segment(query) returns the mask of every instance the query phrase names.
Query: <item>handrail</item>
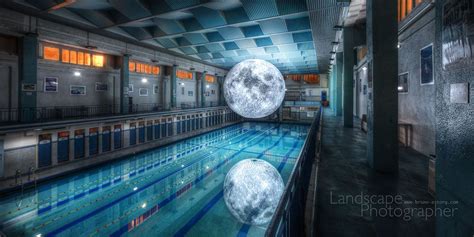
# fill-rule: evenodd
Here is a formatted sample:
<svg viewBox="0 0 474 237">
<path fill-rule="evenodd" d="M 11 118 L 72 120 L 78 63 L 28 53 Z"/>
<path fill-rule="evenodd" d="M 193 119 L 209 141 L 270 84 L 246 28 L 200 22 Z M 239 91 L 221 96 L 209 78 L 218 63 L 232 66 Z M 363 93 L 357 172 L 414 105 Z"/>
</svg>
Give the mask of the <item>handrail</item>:
<svg viewBox="0 0 474 237">
<path fill-rule="evenodd" d="M 316 155 L 319 150 L 318 146 L 320 145 L 318 132 L 320 128 L 322 113 L 322 107 L 321 107 L 311 125 L 309 133 L 299 154 L 295 165 L 292 171 L 276 210 L 266 231 L 265 236 L 269 237 L 278 236 L 303 236 L 304 222 L 304 208 L 306 196 L 305 190 L 309 183 L 311 174 L 312 163 Z"/>
</svg>

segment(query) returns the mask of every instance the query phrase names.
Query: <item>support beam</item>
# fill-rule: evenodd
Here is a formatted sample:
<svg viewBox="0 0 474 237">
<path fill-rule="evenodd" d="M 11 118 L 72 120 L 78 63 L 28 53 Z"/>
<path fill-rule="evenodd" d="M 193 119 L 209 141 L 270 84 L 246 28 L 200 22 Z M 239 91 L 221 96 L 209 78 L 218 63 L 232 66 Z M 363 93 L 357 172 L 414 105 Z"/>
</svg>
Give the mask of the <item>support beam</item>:
<svg viewBox="0 0 474 237">
<path fill-rule="evenodd" d="M 345 27 L 343 31 L 343 123 L 345 127 L 353 127 L 353 110 L 354 112 L 353 103 L 354 99 L 353 84 L 354 74 L 353 76 L 354 60 L 354 29 L 351 27 Z"/>
<path fill-rule="evenodd" d="M 376 171 L 388 173 L 396 173 L 398 170 L 398 139 L 397 135 L 398 117 L 398 95 L 397 91 L 398 77 L 398 51 L 397 47 L 398 37 L 397 1 L 389 1 L 367 0 L 367 26 L 368 62 L 368 137 L 368 157 L 369 163 Z"/>
<path fill-rule="evenodd" d="M 177 106 L 177 78 L 176 73 L 178 69 L 178 67 L 177 65 L 173 65 L 172 68 L 170 80 L 170 87 L 171 93 L 170 91 L 171 98 L 170 103 L 171 109 L 175 109 Z"/>
<path fill-rule="evenodd" d="M 343 76 L 342 78 L 343 66 L 343 54 L 344 53 L 340 52 L 336 54 L 335 75 L 335 103 L 336 101 L 335 108 L 335 115 L 337 116 L 341 116 L 342 114 L 342 96 L 343 92 L 342 88 Z"/>
<path fill-rule="evenodd" d="M 19 60 L 20 75 L 19 92 L 19 109 L 20 107 L 19 120 L 22 122 L 32 122 L 36 120 L 37 95 L 37 91 L 23 91 L 21 87 L 24 84 L 37 84 L 37 75 L 38 41 L 38 36 L 35 34 L 26 34 L 20 41 L 21 46 L 20 49 L 21 50 Z"/>
<path fill-rule="evenodd" d="M 3 137 L 0 137 L 0 177 L 3 177 L 4 175 L 4 156 L 5 158 L 4 153 L 4 141 Z"/>
<path fill-rule="evenodd" d="M 224 104 L 225 98 L 224 100 L 223 86 L 225 78 L 223 77 L 217 77 L 216 80 L 217 78 L 218 86 L 218 92 L 217 90 L 218 96 L 218 106 L 220 106 Z"/>
<path fill-rule="evenodd" d="M 120 81 L 120 110 L 121 114 L 128 114 L 129 112 L 129 94 L 128 90 L 129 82 L 129 55 L 123 55 L 121 59 Z"/>
<path fill-rule="evenodd" d="M 204 71 L 202 75 L 200 83 L 201 83 L 200 91 L 201 99 L 201 107 L 205 107 L 206 106 L 205 97 L 205 93 L 206 87 L 205 89 L 206 83 L 205 84 L 206 80 L 205 82 L 206 73 L 208 72 Z"/>
</svg>

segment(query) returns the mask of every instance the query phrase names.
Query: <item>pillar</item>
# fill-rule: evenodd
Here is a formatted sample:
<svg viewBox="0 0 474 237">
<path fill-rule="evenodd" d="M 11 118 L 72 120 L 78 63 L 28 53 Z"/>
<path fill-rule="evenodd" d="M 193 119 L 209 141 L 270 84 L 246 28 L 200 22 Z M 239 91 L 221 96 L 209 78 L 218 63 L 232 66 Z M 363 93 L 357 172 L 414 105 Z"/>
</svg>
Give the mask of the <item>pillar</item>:
<svg viewBox="0 0 474 237">
<path fill-rule="evenodd" d="M 4 141 L 2 137 L 0 137 L 0 177 L 3 177 L 4 175 L 4 156 L 5 158 L 4 153 Z"/>
<path fill-rule="evenodd" d="M 177 65 L 173 65 L 171 74 L 170 79 L 170 88 L 171 92 L 170 93 L 171 97 L 170 101 L 171 107 L 171 109 L 173 109 L 177 107 L 177 80 L 176 73 L 178 69 L 178 67 Z"/>
<path fill-rule="evenodd" d="M 120 110 L 121 114 L 128 114 L 129 112 L 129 103 L 128 99 L 129 95 L 128 89 L 129 85 L 129 55 L 123 55 L 121 60 L 120 81 Z"/>
<path fill-rule="evenodd" d="M 218 106 L 223 106 L 224 104 L 225 99 L 224 98 L 223 87 L 224 79 L 226 78 L 222 77 L 217 77 L 218 87 L 218 92 L 217 90 L 218 96 Z"/>
<path fill-rule="evenodd" d="M 393 173 L 398 171 L 398 140 L 397 136 L 398 110 L 398 95 L 397 91 L 398 77 L 398 51 L 397 47 L 398 37 L 397 1 L 389 1 L 367 0 L 367 30 L 368 58 L 368 123 L 368 159 L 369 163 L 374 170 L 387 173 Z"/>
<path fill-rule="evenodd" d="M 342 88 L 342 83 L 343 79 L 342 75 L 343 69 L 342 71 L 343 63 L 343 54 L 344 53 L 340 52 L 336 54 L 336 56 L 335 73 L 335 91 L 336 89 L 335 98 L 335 103 L 336 101 L 335 110 L 335 115 L 337 116 L 341 116 L 342 114 L 342 95 L 343 93 Z"/>
<path fill-rule="evenodd" d="M 32 122 L 36 120 L 37 95 L 37 91 L 23 91 L 21 88 L 23 84 L 37 84 L 37 69 L 38 47 L 38 36 L 35 34 L 28 33 L 20 40 L 21 48 L 20 46 L 19 69 L 20 80 L 19 87 L 19 109 L 20 107 L 19 120 L 22 122 Z"/>
<path fill-rule="evenodd" d="M 201 86 L 200 90 L 201 100 L 201 107 L 206 107 L 205 96 L 205 90 L 206 90 L 205 86 L 206 82 L 205 79 L 206 75 L 206 71 L 204 71 L 201 77 Z"/>
<path fill-rule="evenodd" d="M 353 127 L 353 103 L 354 97 L 353 88 L 353 84 L 354 52 L 354 31 L 352 27 L 345 27 L 343 31 L 343 125 L 346 127 Z"/>
</svg>

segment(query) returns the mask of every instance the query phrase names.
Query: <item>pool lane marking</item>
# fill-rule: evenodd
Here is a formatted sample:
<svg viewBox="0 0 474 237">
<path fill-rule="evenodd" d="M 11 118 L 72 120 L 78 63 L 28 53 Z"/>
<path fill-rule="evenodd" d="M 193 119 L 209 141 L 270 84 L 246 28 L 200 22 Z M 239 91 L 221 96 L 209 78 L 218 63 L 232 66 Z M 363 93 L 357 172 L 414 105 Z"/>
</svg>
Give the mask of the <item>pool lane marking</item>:
<svg viewBox="0 0 474 237">
<path fill-rule="evenodd" d="M 165 162 L 160 162 L 160 165 L 147 164 L 143 164 L 147 167 L 139 169 L 136 169 L 126 174 L 118 176 L 113 176 L 103 177 L 95 182 L 90 182 L 89 184 L 94 183 L 97 184 L 93 187 L 78 193 L 75 192 L 81 189 L 81 187 L 89 185 L 84 184 L 70 191 L 58 193 L 58 195 L 72 192 L 77 194 L 55 198 L 57 200 L 51 200 L 50 203 L 45 201 L 49 200 L 53 198 L 44 199 L 41 203 L 35 203 L 45 207 L 37 208 L 39 209 L 35 212 L 39 215 L 49 211 L 57 207 L 61 206 L 70 202 L 89 195 L 95 192 L 113 185 L 113 186 L 117 186 L 116 184 L 122 181 L 126 178 L 132 178 L 138 173 L 143 173 L 143 171 L 148 170 L 152 168 L 159 167 L 169 162 L 165 158 Z M 185 154 L 189 153 L 194 150 L 198 151 L 199 145 L 193 145 L 196 147 L 180 150 L 176 154 L 172 154 L 171 157 L 174 156 L 185 153 Z M 242 127 L 234 128 L 238 125 L 234 125 L 226 129 L 231 131 L 227 131 L 223 134 L 217 134 L 220 135 L 225 135 L 242 129 Z M 19 209 L 15 209 L 15 213 L 27 207 L 25 206 Z M 18 216 L 6 220 L 3 222 L 8 222 L 18 217 Z M 214 133 L 218 132 L 212 132 L 207 134 L 203 134 L 203 136 Z M 10 211 L 9 213 L 0 216 L 4 216 L 8 214 L 14 214 Z M 172 146 L 166 146 L 162 148 L 168 148 Z M 132 168 L 129 168 L 124 171 L 130 170 Z M 106 182 L 99 183 L 104 180 Z M 146 155 L 147 153 L 143 153 Z"/>
<path fill-rule="evenodd" d="M 289 156 L 296 148 L 298 143 L 298 141 L 297 141 L 295 142 L 294 142 L 292 147 L 286 154 L 284 159 L 282 160 L 277 169 L 280 173 L 281 172 L 284 166 L 285 166 Z M 237 237 L 246 237 L 251 226 L 247 224 L 243 224 L 240 229 L 237 235 Z"/>
<path fill-rule="evenodd" d="M 196 214 L 183 226 L 178 231 L 174 236 L 183 236 L 204 216 L 220 199 L 223 195 L 223 190 L 215 196 Z M 138 224 L 140 224 L 156 213 L 159 209 L 164 207 L 164 206 L 172 201 L 176 198 L 178 193 L 181 189 L 164 200 L 169 200 L 153 207 L 145 212 L 141 215 L 133 220 L 136 220 L 143 216 L 143 221 Z M 231 156 L 219 164 L 214 168 L 202 175 L 198 178 L 186 185 L 193 184 L 197 184 L 202 180 L 208 175 L 212 174 L 212 171 L 219 169 L 222 165 L 227 163 L 231 159 L 243 152 L 245 148 L 242 148 Z M 127 232 L 134 229 L 135 227 L 134 225 L 131 230 L 129 227 L 129 222 L 110 235 L 112 237 L 118 237 Z M 279 126 L 268 129 L 267 131 L 279 127 Z M 266 137 L 262 137 L 258 142 L 264 139 Z M 254 138 L 248 141 L 250 142 L 256 138 Z M 152 211 L 153 208 L 157 210 Z M 155 208 L 158 207 L 158 209 Z"/>
<path fill-rule="evenodd" d="M 121 201 L 159 182 L 170 176 L 175 174 L 192 165 L 200 160 L 212 155 L 208 154 L 198 159 L 194 162 L 182 168 L 170 173 L 169 174 L 149 183 L 135 191 L 127 194 L 92 211 L 87 214 L 80 217 L 75 220 L 55 229 L 47 234 L 45 236 L 54 236 L 60 233 L 73 226 L 74 226 L 83 221 L 86 220 L 104 210 L 105 210 Z M 249 142 L 254 140 L 264 134 L 266 133 L 264 131 L 253 138 L 250 139 Z M 259 141 L 263 140 L 266 137 L 262 137 Z M 275 127 L 268 129 L 269 130 L 275 129 Z"/>
<path fill-rule="evenodd" d="M 114 180 L 113 178 L 115 177 L 110 176 L 107 177 L 103 177 L 99 179 L 95 182 L 89 182 L 89 184 L 94 183 L 100 186 L 107 183 L 108 182 L 115 182 L 117 176 L 116 175 Z M 222 134 L 218 134 L 219 135 L 225 135 L 239 130 L 243 128 L 237 124 L 236 125 L 232 125 L 223 130 L 227 131 L 226 132 Z M 59 194 L 63 194 L 73 192 L 82 189 L 88 185 L 87 183 L 86 183 L 82 185 L 66 192 L 66 191 L 58 193 Z M 43 199 L 41 203 L 37 202 L 34 203 L 36 204 L 43 205 L 48 203 L 44 202 L 52 198 L 46 198 L 48 199 Z M 205 134 L 200 135 L 203 136 L 214 134 L 217 134 L 216 130 Z M 162 147 L 160 147 L 165 149 L 176 145 L 178 144 L 170 144 Z M 7 214 L 13 214 L 11 213 L 2 213 L 0 216 L 4 216 Z M 147 153 L 143 153 L 143 155 L 145 155 L 152 152 L 145 152 Z M 19 209 L 21 210 L 27 207 L 28 206 L 24 206 L 24 207 Z M 59 198 L 57 198 L 58 202 L 60 202 L 64 200 L 59 200 Z M 100 183 L 100 182 L 105 180 L 106 182 Z M 123 176 L 121 177 L 128 175 L 126 174 L 120 176 Z M 15 211 L 20 211 L 17 209 L 15 209 Z M 128 169 L 125 169 L 126 173 Z M 200 145 L 196 145 L 194 146 L 198 146 Z M 88 177 L 90 176 L 85 176 Z M 71 198 L 66 198 L 69 199 Z"/>
<path fill-rule="evenodd" d="M 223 191 L 221 191 L 221 192 L 212 198 L 210 202 L 209 202 L 197 213 L 183 226 L 176 232 L 174 236 L 177 237 L 185 236 L 185 234 L 191 230 L 194 226 L 196 224 L 202 219 L 205 215 L 223 196 Z M 264 154 L 266 152 L 279 144 L 284 137 L 290 132 L 288 131 L 284 133 L 283 133 L 277 141 L 271 146 L 264 150 L 258 158 L 261 158 Z M 239 233 L 240 235 L 241 231 L 244 236 L 247 234 L 244 232 L 248 232 L 249 226 L 244 225 L 240 230 Z M 248 147 L 244 148 L 240 149 L 238 153 L 245 152 L 244 150 Z M 294 143 L 292 150 L 296 148 Z M 279 125 L 278 128 L 280 127 Z"/>
</svg>

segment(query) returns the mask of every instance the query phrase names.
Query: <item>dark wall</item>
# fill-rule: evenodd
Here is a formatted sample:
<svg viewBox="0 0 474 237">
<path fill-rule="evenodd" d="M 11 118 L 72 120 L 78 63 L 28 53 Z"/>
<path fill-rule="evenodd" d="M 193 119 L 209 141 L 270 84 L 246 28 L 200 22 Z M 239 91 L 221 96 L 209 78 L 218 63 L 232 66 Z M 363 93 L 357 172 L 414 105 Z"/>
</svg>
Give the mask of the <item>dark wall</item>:
<svg viewBox="0 0 474 237">
<path fill-rule="evenodd" d="M 446 47 L 457 39 L 466 42 L 466 37 L 460 38 L 456 36 L 449 38 L 449 32 L 463 32 L 465 36 L 470 36 L 471 47 L 474 46 L 473 38 L 474 34 L 474 5 L 472 0 L 445 0 L 436 2 L 436 24 L 435 63 L 436 77 L 438 81 L 435 86 L 436 90 L 436 151 L 437 155 L 436 164 L 436 200 L 441 201 L 454 201 L 456 204 L 446 205 L 438 205 L 437 208 L 458 208 L 453 216 L 437 215 L 437 236 L 473 236 L 474 232 L 474 113 L 474 103 L 472 99 L 467 103 L 453 103 L 451 96 L 451 87 L 456 83 L 469 83 L 472 97 L 472 92 L 474 80 L 474 61 L 469 57 L 459 58 L 453 61 L 448 65 L 443 65 L 442 59 L 448 52 Z M 444 4 L 454 4 L 451 8 L 459 8 L 450 20 L 462 19 L 462 27 L 458 28 L 451 22 L 444 21 L 443 13 L 450 13 L 443 10 Z M 464 44 L 464 48 L 459 45 L 453 49 L 458 52 L 468 52 L 469 46 Z M 466 4 L 465 7 L 455 6 L 457 4 Z"/>
</svg>

